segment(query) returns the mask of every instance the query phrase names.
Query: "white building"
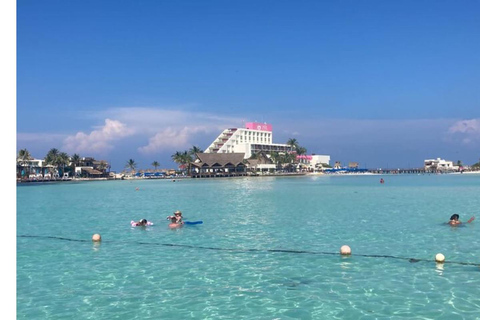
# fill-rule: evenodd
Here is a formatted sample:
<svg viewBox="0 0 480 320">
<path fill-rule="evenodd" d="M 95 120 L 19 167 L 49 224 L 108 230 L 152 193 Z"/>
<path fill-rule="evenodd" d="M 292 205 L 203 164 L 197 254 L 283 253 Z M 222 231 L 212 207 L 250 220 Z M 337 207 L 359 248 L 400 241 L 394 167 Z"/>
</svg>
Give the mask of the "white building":
<svg viewBox="0 0 480 320">
<path fill-rule="evenodd" d="M 458 170 L 458 166 L 454 165 L 453 161 L 447 161 L 443 159 L 439 158 L 435 159 L 430 159 L 424 160 L 424 166 L 425 170 L 442 170 L 449 171 Z"/>
<path fill-rule="evenodd" d="M 296 157 L 300 164 L 302 164 L 307 167 L 310 171 L 320 171 L 323 169 L 323 165 L 325 164 L 329 166 L 330 164 L 330 156 L 328 155 L 300 155 Z"/>
<path fill-rule="evenodd" d="M 292 151 L 292 147 L 286 144 L 273 144 L 273 138 L 272 125 L 264 123 L 251 122 L 247 122 L 244 128 L 233 128 L 225 129 L 210 145 L 204 152 L 207 153 L 245 153 L 244 159 L 251 158 L 252 154 L 262 152 L 268 153 L 273 152 L 288 152 Z"/>
<path fill-rule="evenodd" d="M 17 159 L 17 167 L 21 167 L 20 174 L 22 176 L 28 174 L 28 177 L 33 179 L 34 178 L 39 178 L 43 177 L 44 172 L 48 169 L 52 169 L 55 167 L 51 165 L 46 165 L 45 160 L 43 159 L 37 159 L 31 158 L 31 159 L 24 161 L 20 159 Z"/>
</svg>

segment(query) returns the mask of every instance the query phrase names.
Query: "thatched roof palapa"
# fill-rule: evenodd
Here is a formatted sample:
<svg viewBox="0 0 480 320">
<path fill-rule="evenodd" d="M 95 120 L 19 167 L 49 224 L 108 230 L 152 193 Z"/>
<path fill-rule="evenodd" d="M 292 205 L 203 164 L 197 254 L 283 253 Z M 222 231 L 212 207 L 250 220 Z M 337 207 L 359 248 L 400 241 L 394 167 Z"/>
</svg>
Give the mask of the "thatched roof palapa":
<svg viewBox="0 0 480 320">
<path fill-rule="evenodd" d="M 206 165 L 210 167 L 215 165 L 224 167 L 230 164 L 234 166 L 237 166 L 243 163 L 245 153 L 196 153 L 196 156 L 199 162 L 192 162 L 192 165 L 196 167 L 201 167 Z"/>
<path fill-rule="evenodd" d="M 97 170 L 89 168 L 82 168 L 82 170 L 86 171 L 88 174 L 93 175 L 102 175 L 103 173 Z"/>
</svg>

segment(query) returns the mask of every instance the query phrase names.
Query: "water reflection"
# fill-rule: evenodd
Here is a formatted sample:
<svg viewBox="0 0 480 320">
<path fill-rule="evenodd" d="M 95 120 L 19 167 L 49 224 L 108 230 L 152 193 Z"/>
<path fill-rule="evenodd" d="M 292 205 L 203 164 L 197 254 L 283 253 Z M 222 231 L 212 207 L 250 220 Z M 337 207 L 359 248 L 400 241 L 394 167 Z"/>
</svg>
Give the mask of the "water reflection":
<svg viewBox="0 0 480 320">
<path fill-rule="evenodd" d="M 435 270 L 440 276 L 443 275 L 444 267 L 444 263 L 436 263 L 436 268 Z"/>
<path fill-rule="evenodd" d="M 101 242 L 93 242 L 93 247 L 91 248 L 95 251 L 99 251 L 100 249 Z"/>
</svg>

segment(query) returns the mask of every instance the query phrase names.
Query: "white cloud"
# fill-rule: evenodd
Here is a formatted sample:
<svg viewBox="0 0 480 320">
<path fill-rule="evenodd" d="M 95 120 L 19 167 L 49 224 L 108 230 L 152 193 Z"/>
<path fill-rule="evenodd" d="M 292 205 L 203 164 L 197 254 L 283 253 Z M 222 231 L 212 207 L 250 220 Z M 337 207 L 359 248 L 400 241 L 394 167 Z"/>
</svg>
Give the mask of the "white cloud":
<svg viewBox="0 0 480 320">
<path fill-rule="evenodd" d="M 206 127 L 198 126 L 197 127 L 193 127 L 175 128 L 169 127 L 159 132 L 149 139 L 148 145 L 138 148 L 138 151 L 144 154 L 152 154 L 160 151 L 177 148 L 183 148 L 191 146 L 192 144 L 189 140 L 194 134 L 198 134 L 200 132 L 205 132 L 207 131 Z"/>
<path fill-rule="evenodd" d="M 467 144 L 471 144 L 480 141 L 480 119 L 472 119 L 470 120 L 463 120 L 455 122 L 448 130 L 448 131 L 452 136 L 456 136 L 460 139 L 462 143 Z"/>
<path fill-rule="evenodd" d="M 480 134 L 480 119 L 473 119 L 469 120 L 464 120 L 456 122 L 456 123 L 449 128 L 449 132 L 452 133 L 467 133 Z"/>
<path fill-rule="evenodd" d="M 205 113 L 180 110 L 173 110 L 161 108 L 132 108 L 118 108 L 110 109 L 102 113 L 102 115 L 117 119 L 127 124 L 130 128 L 134 129 L 137 135 L 143 135 L 149 137 L 149 141 L 147 145 L 138 147 L 138 151 L 143 154 L 151 154 L 162 151 L 173 150 L 177 150 L 194 145 L 193 141 L 198 140 L 199 136 L 204 136 L 210 134 L 219 135 L 225 128 L 243 126 L 242 120 L 238 118 Z"/>
<path fill-rule="evenodd" d="M 199 112 L 179 110 L 181 108 L 174 110 L 163 108 L 129 107 L 115 108 L 109 109 L 99 114 L 101 117 L 117 119 L 135 130 L 139 134 L 154 135 L 168 128 L 172 128 L 176 130 L 180 130 L 185 127 L 203 127 L 207 131 L 215 131 L 222 130 L 230 126 L 239 126 L 243 125 L 240 119 L 234 117 L 220 116 L 216 114 L 211 114 Z"/>
<path fill-rule="evenodd" d="M 105 125 L 87 134 L 83 132 L 79 132 L 72 136 L 68 136 L 64 141 L 63 149 L 68 152 L 83 153 L 87 152 L 104 154 L 105 153 L 113 148 L 111 144 L 113 141 L 132 135 L 135 131 L 119 121 L 115 120 L 105 119 Z"/>
<path fill-rule="evenodd" d="M 133 107 L 112 108 L 88 114 L 88 119 L 97 121 L 104 120 L 104 125 L 89 131 L 79 131 L 75 133 L 50 134 L 36 133 L 17 133 L 17 143 L 23 147 L 46 149 L 56 147 L 68 153 L 74 153 L 96 155 L 107 155 L 119 141 L 137 149 L 141 153 L 146 155 L 161 151 L 170 151 L 195 145 L 202 147 L 226 128 L 243 126 L 243 120 L 239 118 L 185 110 L 193 106 L 176 106 L 175 108 Z M 136 145 L 132 145 L 135 141 L 124 139 L 135 134 Z M 148 144 L 142 146 L 142 141 L 148 140 Z"/>
</svg>

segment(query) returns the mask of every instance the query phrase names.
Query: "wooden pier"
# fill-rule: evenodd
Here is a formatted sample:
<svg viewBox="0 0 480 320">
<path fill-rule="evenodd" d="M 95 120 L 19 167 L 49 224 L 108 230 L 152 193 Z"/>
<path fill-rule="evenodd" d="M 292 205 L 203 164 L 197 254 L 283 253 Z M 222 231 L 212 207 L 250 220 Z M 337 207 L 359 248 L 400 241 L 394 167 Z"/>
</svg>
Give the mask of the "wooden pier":
<svg viewBox="0 0 480 320">
<path fill-rule="evenodd" d="M 440 172 L 428 170 L 426 170 L 423 168 L 406 168 L 400 169 L 402 168 L 398 168 L 396 169 L 368 169 L 369 174 L 370 173 L 377 174 L 426 174 L 431 173 L 435 174 Z"/>
</svg>

